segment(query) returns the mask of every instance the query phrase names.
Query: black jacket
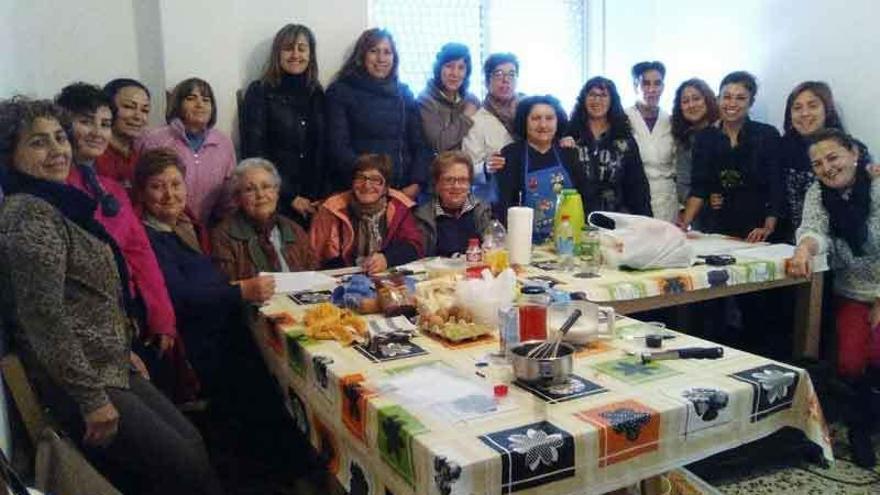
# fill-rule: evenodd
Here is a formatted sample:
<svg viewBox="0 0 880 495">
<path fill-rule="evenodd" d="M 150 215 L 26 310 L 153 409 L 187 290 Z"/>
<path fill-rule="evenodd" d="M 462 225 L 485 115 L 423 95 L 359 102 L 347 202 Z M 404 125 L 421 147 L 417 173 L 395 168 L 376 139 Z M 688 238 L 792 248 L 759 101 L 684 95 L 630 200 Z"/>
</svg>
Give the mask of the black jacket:
<svg viewBox="0 0 880 495">
<path fill-rule="evenodd" d="M 329 184 L 330 175 L 326 170 L 323 148 L 324 142 L 324 93 L 320 86 L 309 89 L 295 76 L 285 76 L 279 86 L 273 87 L 262 81 L 255 81 L 248 87 L 244 101 L 242 152 L 244 158 L 261 157 L 272 161 L 277 167 L 282 178 L 280 205 L 287 210 L 294 197 L 301 196 L 314 200 L 320 199 L 332 192 Z"/>
<path fill-rule="evenodd" d="M 398 189 L 413 184 L 428 185 L 428 166 L 431 159 L 431 152 L 424 139 L 420 112 L 412 94 L 406 85 L 392 80 L 382 81 L 363 76 L 351 76 L 339 80 L 330 85 L 327 91 L 327 123 L 328 153 L 333 162 L 333 170 L 339 185 L 345 188 L 350 187 L 353 163 L 358 155 L 365 153 L 379 153 L 389 155 L 394 162 L 390 186 Z"/>
</svg>

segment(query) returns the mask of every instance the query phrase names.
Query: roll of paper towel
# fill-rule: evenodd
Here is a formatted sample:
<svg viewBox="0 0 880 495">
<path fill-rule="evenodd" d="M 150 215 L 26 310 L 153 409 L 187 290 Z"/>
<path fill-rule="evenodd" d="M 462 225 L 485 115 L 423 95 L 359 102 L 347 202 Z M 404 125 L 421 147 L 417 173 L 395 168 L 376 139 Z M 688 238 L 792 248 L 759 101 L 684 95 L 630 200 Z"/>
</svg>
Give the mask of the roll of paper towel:
<svg viewBox="0 0 880 495">
<path fill-rule="evenodd" d="M 524 265 L 530 263 L 532 246 L 533 209 L 528 207 L 509 207 L 507 217 L 508 232 L 507 239 L 507 246 L 510 258 L 510 263 Z"/>
</svg>

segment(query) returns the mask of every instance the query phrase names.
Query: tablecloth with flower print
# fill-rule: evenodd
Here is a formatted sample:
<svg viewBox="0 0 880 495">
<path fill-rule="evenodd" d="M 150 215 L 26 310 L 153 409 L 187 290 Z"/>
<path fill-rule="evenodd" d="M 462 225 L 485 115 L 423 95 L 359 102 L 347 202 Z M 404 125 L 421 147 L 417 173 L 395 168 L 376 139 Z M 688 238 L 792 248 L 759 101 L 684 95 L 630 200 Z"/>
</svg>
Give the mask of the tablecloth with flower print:
<svg viewBox="0 0 880 495">
<path fill-rule="evenodd" d="M 658 361 L 647 365 L 624 351 L 643 344 L 621 338 L 641 323 L 624 317 L 616 326 L 617 338 L 600 341 L 576 354 L 572 379 L 559 387 L 541 390 L 511 384 L 503 411 L 471 420 L 456 421 L 410 409 L 378 390 L 376 384 L 402 369 L 445 363 L 473 376 L 475 363 L 499 348 L 496 338 L 456 346 L 421 334 L 378 357 L 362 348 L 343 347 L 333 341 L 312 341 L 290 328 L 266 327 L 258 337 L 268 363 L 285 392 L 298 429 L 306 436 L 343 487 L 352 494 L 395 495 L 504 494 L 562 494 L 603 493 L 768 435 L 786 426 L 800 430 L 833 461 L 827 428 L 809 376 L 801 369 L 726 347 L 722 359 Z M 286 296 L 277 296 L 262 312 L 300 315 L 305 308 Z M 715 345 L 681 333 L 666 341 L 668 347 Z"/>
</svg>

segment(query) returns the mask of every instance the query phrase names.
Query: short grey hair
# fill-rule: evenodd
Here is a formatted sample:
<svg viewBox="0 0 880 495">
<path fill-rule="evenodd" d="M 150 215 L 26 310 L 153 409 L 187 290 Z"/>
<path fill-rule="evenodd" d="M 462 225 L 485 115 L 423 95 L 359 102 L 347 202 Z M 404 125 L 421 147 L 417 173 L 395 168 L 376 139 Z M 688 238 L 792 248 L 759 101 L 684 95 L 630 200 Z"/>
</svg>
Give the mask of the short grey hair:
<svg viewBox="0 0 880 495">
<path fill-rule="evenodd" d="M 267 159 L 255 157 L 242 160 L 233 171 L 231 179 L 230 189 L 234 197 L 240 193 L 244 176 L 251 170 L 258 169 L 265 171 L 271 175 L 276 186 L 280 188 L 281 182 L 281 177 L 275 165 Z"/>
</svg>

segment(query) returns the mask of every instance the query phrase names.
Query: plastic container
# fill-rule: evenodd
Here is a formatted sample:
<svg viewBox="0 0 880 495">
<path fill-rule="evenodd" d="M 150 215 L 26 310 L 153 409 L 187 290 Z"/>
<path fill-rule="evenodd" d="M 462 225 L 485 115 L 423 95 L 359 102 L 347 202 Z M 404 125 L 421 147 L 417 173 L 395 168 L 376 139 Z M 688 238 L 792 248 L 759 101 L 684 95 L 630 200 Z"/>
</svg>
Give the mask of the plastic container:
<svg viewBox="0 0 880 495">
<path fill-rule="evenodd" d="M 589 225 L 585 225 L 580 233 L 580 242 L 576 253 L 579 259 L 581 271 L 594 274 L 598 274 L 602 264 L 600 239 L 598 229 Z"/>
<path fill-rule="evenodd" d="M 483 262 L 488 265 L 493 274 L 496 276 L 504 270 L 509 267 L 509 253 L 506 244 L 507 236 L 507 232 L 503 225 L 497 220 L 492 220 L 483 233 Z"/>
<path fill-rule="evenodd" d="M 529 286 L 522 289 L 520 299 L 518 303 L 519 333 L 519 340 L 522 342 L 533 340 L 545 340 L 547 337 L 547 309 L 550 303 L 550 298 L 543 287 Z"/>
<path fill-rule="evenodd" d="M 572 226 L 573 233 L 579 233 L 585 224 L 585 220 L 582 197 L 576 189 L 563 189 L 557 197 L 557 201 L 556 210 L 554 218 L 554 226 L 559 224 L 563 216 L 567 215 Z M 575 239 L 576 244 L 580 239 Z"/>
<path fill-rule="evenodd" d="M 576 266 L 576 262 L 574 254 L 575 250 L 575 242 L 574 231 L 568 215 L 563 215 L 559 223 L 556 228 L 555 235 L 555 242 L 556 252 L 559 258 L 560 266 L 564 271 L 572 271 Z"/>
</svg>

